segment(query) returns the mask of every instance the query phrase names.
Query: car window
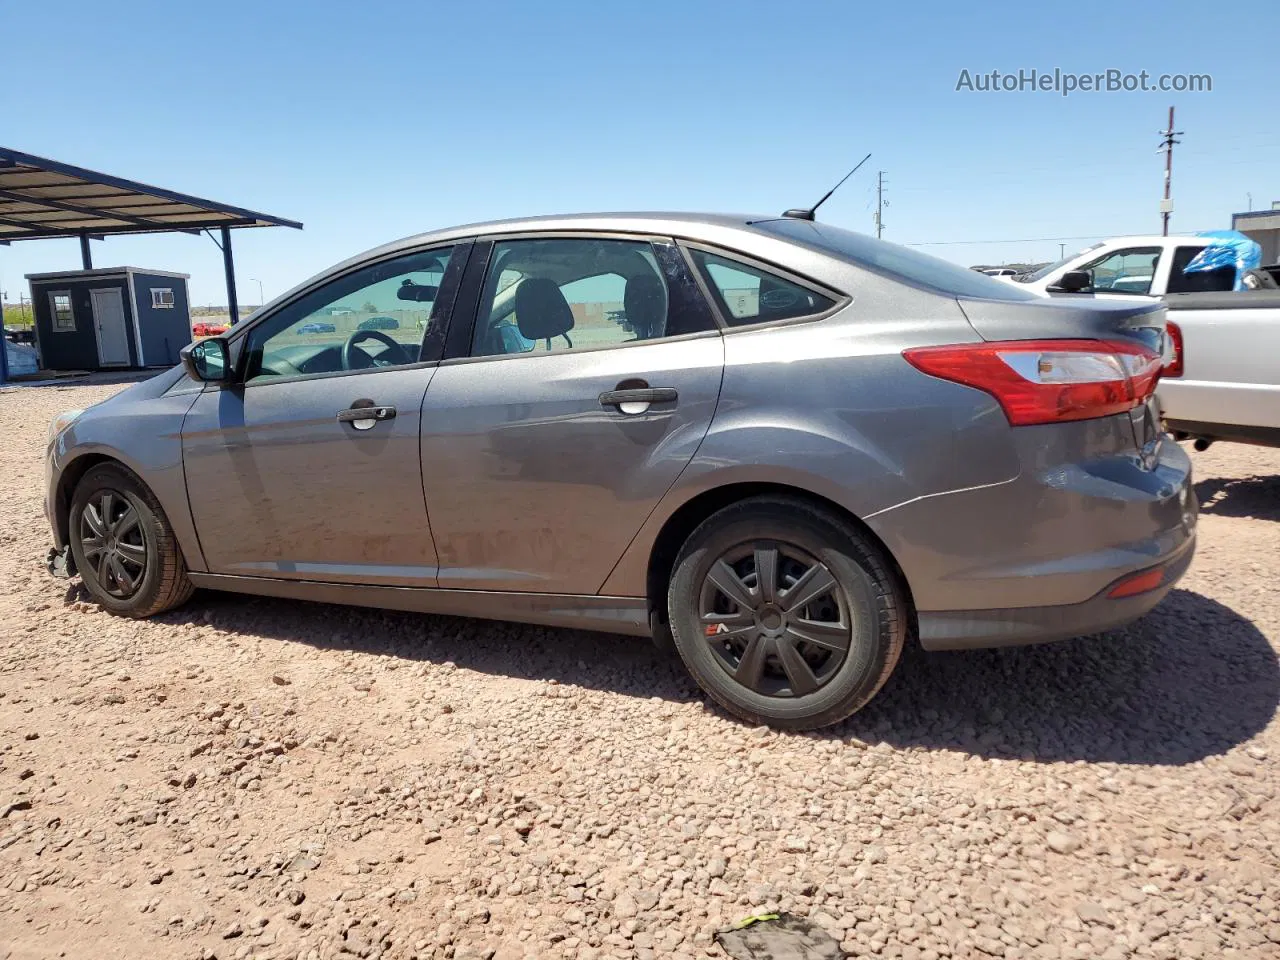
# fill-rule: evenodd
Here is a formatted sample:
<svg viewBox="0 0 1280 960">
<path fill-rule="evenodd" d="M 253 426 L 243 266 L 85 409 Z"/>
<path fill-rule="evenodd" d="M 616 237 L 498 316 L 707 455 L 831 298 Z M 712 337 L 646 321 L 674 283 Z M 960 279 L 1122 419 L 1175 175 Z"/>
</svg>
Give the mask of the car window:
<svg viewBox="0 0 1280 960">
<path fill-rule="evenodd" d="M 1161 252 L 1160 247 L 1139 247 L 1113 251 L 1079 268 L 1092 274 L 1092 292 L 1111 292 L 1131 294 L 1145 294 L 1149 293 Z"/>
<path fill-rule="evenodd" d="M 453 250 L 447 248 L 416 253 L 365 267 L 305 295 L 250 331 L 245 381 L 252 382 L 281 377 L 401 365 L 418 362 L 426 331 L 436 317 L 436 298 Z"/>
<path fill-rule="evenodd" d="M 821 313 L 834 305 L 832 299 L 762 269 L 694 248 L 691 254 L 718 297 L 723 314 L 730 326 L 785 320 Z"/>
<path fill-rule="evenodd" d="M 679 324 L 669 324 L 670 294 L 651 243 L 641 241 L 586 238 L 547 238 L 496 242 L 494 247 L 472 341 L 471 356 L 494 356 L 554 352 L 619 345 L 675 335 Z"/>
<path fill-rule="evenodd" d="M 1209 292 L 1229 291 L 1235 288 L 1236 268 L 1229 265 L 1214 269 L 1186 273 L 1185 269 L 1192 260 L 1205 249 L 1205 245 L 1195 246 L 1184 245 L 1176 248 L 1171 265 L 1171 271 L 1167 287 L 1167 293 Z"/>
</svg>

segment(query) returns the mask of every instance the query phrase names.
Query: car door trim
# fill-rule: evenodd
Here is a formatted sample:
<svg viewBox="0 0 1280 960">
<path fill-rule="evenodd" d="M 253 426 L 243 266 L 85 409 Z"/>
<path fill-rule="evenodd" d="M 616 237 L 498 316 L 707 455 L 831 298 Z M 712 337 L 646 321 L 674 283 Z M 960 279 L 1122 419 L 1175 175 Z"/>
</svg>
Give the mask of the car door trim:
<svg viewBox="0 0 1280 960">
<path fill-rule="evenodd" d="M 443 357 L 445 364 L 456 358 L 469 357 L 480 303 L 494 245 L 490 238 L 484 237 L 475 242 L 453 306 L 449 328 L 446 335 Z"/>
<path fill-rule="evenodd" d="M 638 636 L 650 636 L 648 603 L 645 598 L 575 594 L 558 594 L 376 585 L 190 572 L 188 576 L 196 587 L 254 595 L 444 615 L 529 623 L 547 626 Z"/>
<path fill-rule="evenodd" d="M 492 355 L 475 357 L 469 356 L 448 358 L 440 362 L 440 366 L 444 367 L 472 363 L 540 358 L 569 355 L 584 355 L 609 350 L 621 350 L 647 346 L 651 347 L 659 345 L 720 336 L 722 331 L 716 329 L 675 336 L 586 347 L 576 347 L 571 350 L 565 350 Z"/>
<path fill-rule="evenodd" d="M 326 378 L 338 379 L 352 376 L 377 374 L 392 371 L 399 371 L 434 368 L 440 365 L 440 361 L 425 361 L 415 363 L 353 370 L 333 371 L 265 378 L 257 381 L 210 384 L 213 389 L 233 389 L 243 391 L 279 384 L 293 383 Z"/>
</svg>

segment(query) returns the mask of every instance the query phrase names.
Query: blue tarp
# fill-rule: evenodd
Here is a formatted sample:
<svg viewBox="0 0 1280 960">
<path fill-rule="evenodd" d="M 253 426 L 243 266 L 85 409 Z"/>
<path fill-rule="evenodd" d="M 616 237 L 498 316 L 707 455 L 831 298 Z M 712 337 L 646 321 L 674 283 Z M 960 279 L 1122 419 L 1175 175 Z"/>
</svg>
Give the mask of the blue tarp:
<svg viewBox="0 0 1280 960">
<path fill-rule="evenodd" d="M 28 346 L 14 343 L 7 340 L 3 341 L 8 361 L 8 373 L 11 377 L 15 376 L 35 374 L 38 368 L 35 348 Z"/>
<path fill-rule="evenodd" d="M 1196 236 L 1214 241 L 1189 262 L 1184 269 L 1185 274 L 1234 266 L 1236 271 L 1235 290 L 1244 290 L 1243 277 L 1246 271 L 1258 268 L 1261 264 L 1261 248 L 1257 243 L 1238 231 L 1230 230 L 1200 231 Z"/>
</svg>

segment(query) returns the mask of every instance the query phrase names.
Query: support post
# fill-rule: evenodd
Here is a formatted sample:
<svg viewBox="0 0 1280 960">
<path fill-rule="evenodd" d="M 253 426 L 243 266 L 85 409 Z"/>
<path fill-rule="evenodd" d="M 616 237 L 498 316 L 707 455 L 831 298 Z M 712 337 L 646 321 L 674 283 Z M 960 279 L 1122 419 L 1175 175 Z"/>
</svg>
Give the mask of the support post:
<svg viewBox="0 0 1280 960">
<path fill-rule="evenodd" d="M 230 321 L 232 325 L 238 323 L 239 318 L 234 269 L 234 262 L 231 239 L 231 232 L 229 227 L 223 225 L 220 229 L 222 242 L 221 244 L 223 255 Z"/>
<path fill-rule="evenodd" d="M 83 269 L 87 271 L 93 269 L 88 233 L 81 233 L 79 238 L 81 250 Z"/>
<path fill-rule="evenodd" d="M 6 383 L 8 379 L 8 372 L 7 349 L 6 342 L 4 336 L 3 305 L 2 298 L 0 298 L 0 384 Z"/>
</svg>

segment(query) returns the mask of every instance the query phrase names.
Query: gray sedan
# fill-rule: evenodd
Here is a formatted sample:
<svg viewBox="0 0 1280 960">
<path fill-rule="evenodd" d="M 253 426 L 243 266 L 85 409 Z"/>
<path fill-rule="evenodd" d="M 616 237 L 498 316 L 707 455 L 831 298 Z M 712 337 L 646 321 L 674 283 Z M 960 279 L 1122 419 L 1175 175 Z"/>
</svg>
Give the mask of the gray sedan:
<svg viewBox="0 0 1280 960">
<path fill-rule="evenodd" d="M 1170 591 L 1192 558 L 1196 509 L 1187 456 L 1162 432 L 1152 397 L 1168 348 L 1160 303 L 1058 303 L 942 261 L 804 218 L 650 214 L 559 217 L 461 227 L 396 242 L 351 259 L 291 291 L 222 335 L 186 347 L 182 365 L 50 425 L 47 500 L 54 572 L 77 576 L 105 609 L 145 618 L 185 602 L 196 588 L 647 635 L 676 649 L 705 692 L 737 716 L 792 729 L 829 725 L 860 709 L 886 681 L 907 641 L 935 650 L 1034 642 L 1101 631 L 1140 617 Z M 339 303 L 398 321 L 395 329 L 348 328 L 300 339 L 295 332 L 330 316 Z"/>
</svg>

